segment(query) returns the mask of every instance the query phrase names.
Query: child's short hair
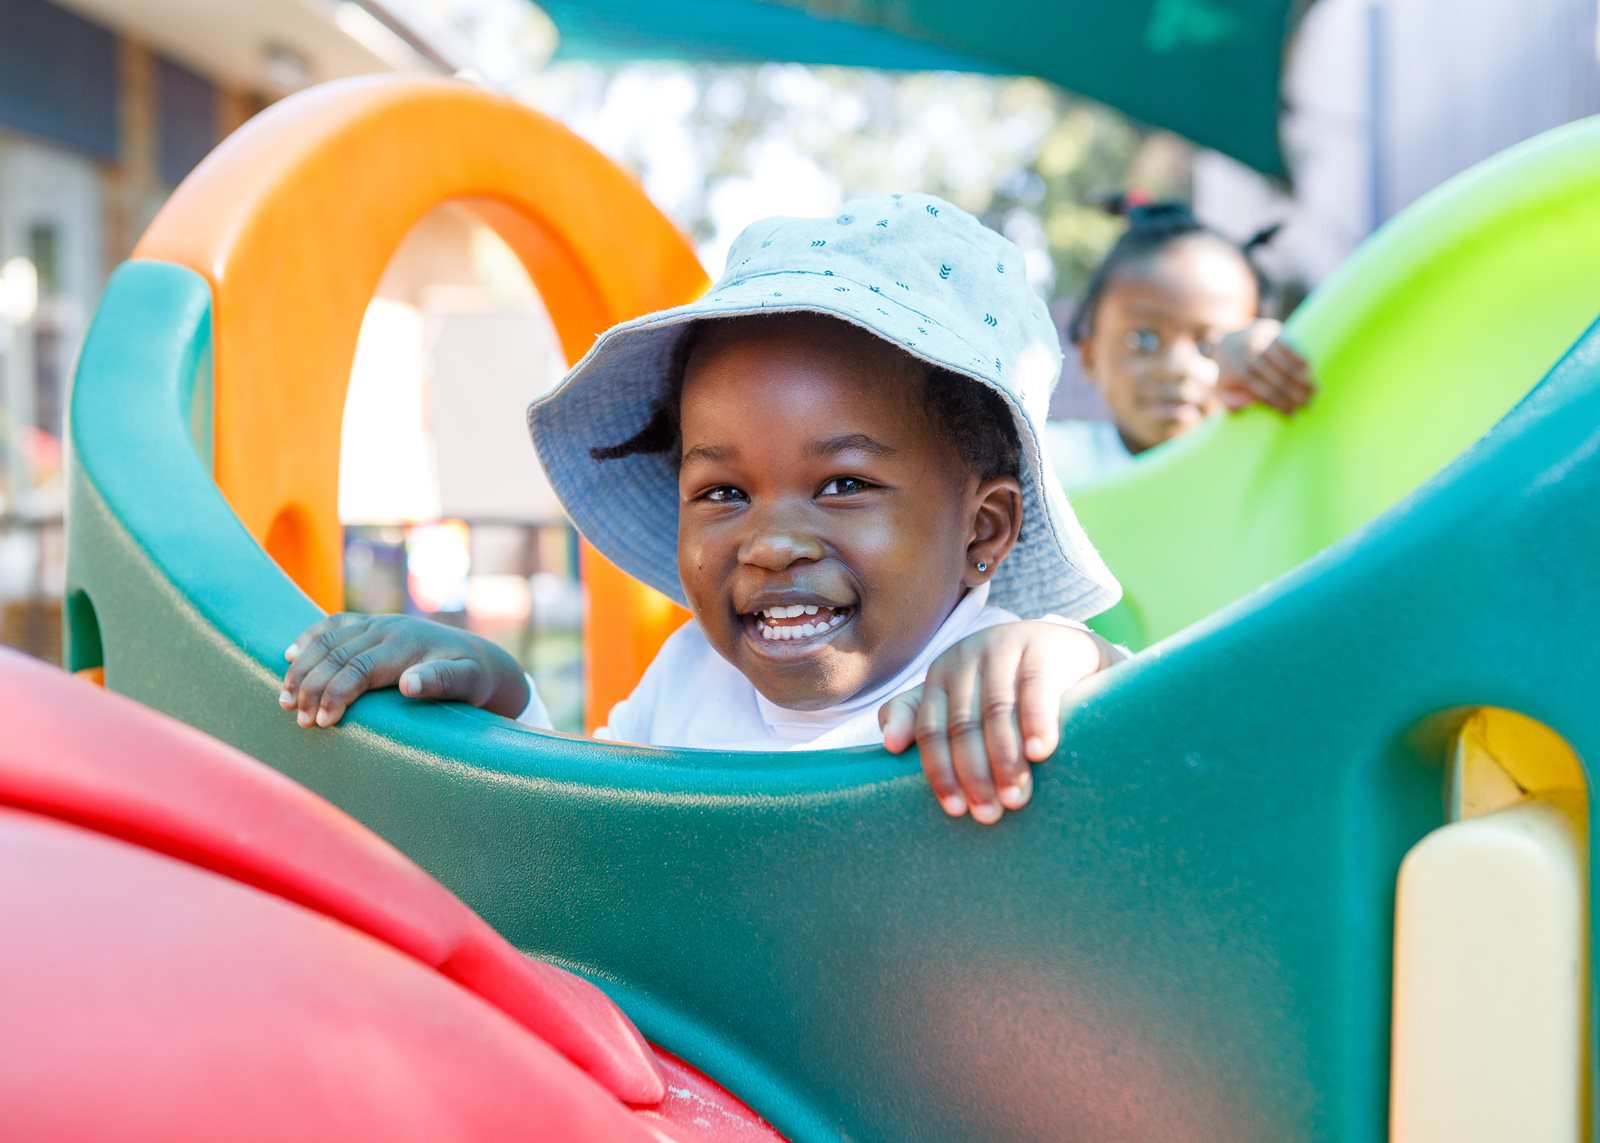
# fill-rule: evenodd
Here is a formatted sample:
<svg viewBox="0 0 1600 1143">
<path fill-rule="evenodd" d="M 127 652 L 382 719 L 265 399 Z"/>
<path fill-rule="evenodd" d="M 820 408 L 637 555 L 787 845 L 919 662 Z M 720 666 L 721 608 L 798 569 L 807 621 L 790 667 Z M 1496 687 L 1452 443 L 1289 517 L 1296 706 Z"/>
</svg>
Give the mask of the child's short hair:
<svg viewBox="0 0 1600 1143">
<path fill-rule="evenodd" d="M 927 412 L 967 468 L 983 482 L 998 476 L 1020 477 L 1021 448 L 1010 409 L 996 392 L 956 373 L 906 356 L 909 362 L 921 366 Z M 663 453 L 676 464 L 682 453 L 679 409 L 688 361 L 711 323 L 748 320 L 743 318 L 708 319 L 691 326 L 676 345 L 669 368 L 667 392 L 656 404 L 643 428 L 627 439 L 614 444 L 591 447 L 590 456 L 597 461 L 616 460 L 639 454 Z"/>
<path fill-rule="evenodd" d="M 1079 344 L 1092 336 L 1095 313 L 1104 292 L 1121 268 L 1150 257 L 1177 240 L 1200 236 L 1209 238 L 1238 253 L 1256 282 L 1262 315 L 1271 317 L 1276 299 L 1275 286 L 1253 257 L 1255 252 L 1273 241 L 1283 224 L 1277 223 L 1260 229 L 1241 245 L 1198 219 L 1188 204 L 1174 201 L 1150 202 L 1131 192 L 1121 192 L 1102 201 L 1100 205 L 1109 212 L 1127 218 L 1128 225 L 1091 275 L 1068 330 L 1071 341 Z"/>
<path fill-rule="evenodd" d="M 734 242 L 723 277 L 698 301 L 625 322 L 607 331 L 554 391 L 529 407 L 528 427 L 550 483 L 581 533 L 614 564 L 680 602 L 685 600 L 677 569 L 678 458 L 677 413 L 684 365 L 696 327 L 709 320 L 804 312 L 842 320 L 886 342 L 929 369 L 929 412 L 947 429 L 959 453 L 983 475 L 1014 468 L 1022 490 L 1023 535 L 991 579 L 991 603 L 1026 616 L 1054 613 L 1082 620 L 1115 603 L 1121 590 L 1084 534 L 1041 452 L 1039 431 L 1061 368 L 1060 338 L 1042 299 L 1028 285 L 1021 250 L 953 205 L 930 195 L 896 194 L 853 200 L 832 218 L 772 218 L 751 225 Z"/>
</svg>

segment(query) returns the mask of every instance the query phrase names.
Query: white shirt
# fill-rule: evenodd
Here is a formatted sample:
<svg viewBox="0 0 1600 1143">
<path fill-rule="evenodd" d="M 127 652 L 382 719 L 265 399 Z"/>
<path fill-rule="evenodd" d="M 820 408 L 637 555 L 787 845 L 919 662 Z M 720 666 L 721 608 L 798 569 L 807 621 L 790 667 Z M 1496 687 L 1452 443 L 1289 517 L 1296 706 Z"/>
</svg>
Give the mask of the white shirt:
<svg viewBox="0 0 1600 1143">
<path fill-rule="evenodd" d="M 1043 442 L 1047 457 L 1058 478 L 1068 489 L 1126 468 L 1135 460 L 1113 422 L 1084 420 L 1046 421 L 1043 427 Z"/>
<path fill-rule="evenodd" d="M 914 660 L 885 684 L 836 706 L 816 711 L 798 711 L 778 706 L 763 697 L 746 678 L 714 650 L 692 619 L 668 638 L 631 695 L 613 707 L 606 724 L 594 737 L 655 746 L 735 750 L 822 749 L 883 743 L 877 709 L 894 696 L 921 684 L 931 663 L 945 650 L 972 633 L 1019 619 L 1013 612 L 987 605 L 988 583 L 969 590 Z M 529 710 L 518 721 L 548 727 L 548 718 L 536 722 Z M 1049 617 L 1077 628 L 1082 625 Z"/>
</svg>

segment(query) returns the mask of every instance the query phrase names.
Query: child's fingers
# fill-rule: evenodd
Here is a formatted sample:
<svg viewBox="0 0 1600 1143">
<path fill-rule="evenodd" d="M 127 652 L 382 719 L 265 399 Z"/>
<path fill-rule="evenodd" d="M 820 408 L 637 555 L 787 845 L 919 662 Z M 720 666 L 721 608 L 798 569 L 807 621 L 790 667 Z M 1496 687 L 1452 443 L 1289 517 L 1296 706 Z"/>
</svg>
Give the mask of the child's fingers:
<svg viewBox="0 0 1600 1143">
<path fill-rule="evenodd" d="M 921 701 L 923 688 L 919 686 L 894 697 L 879 709 L 879 722 L 884 735 L 884 745 L 889 752 L 897 754 L 906 751 L 915 740 L 916 717 Z"/>
<path fill-rule="evenodd" d="M 1023 739 L 1023 751 L 1029 762 L 1040 762 L 1050 757 L 1058 748 L 1062 698 L 1070 683 L 1061 670 L 1052 664 L 1049 656 L 1035 652 L 1024 654 L 1016 675 L 1018 722 Z M 1092 664 L 1085 673 L 1091 673 L 1099 661 L 1098 647 Z"/>
<path fill-rule="evenodd" d="M 1266 365 L 1262 360 L 1258 359 L 1251 363 L 1243 379 L 1245 385 L 1257 400 L 1283 413 L 1291 413 L 1297 405 L 1275 370 Z"/>
<path fill-rule="evenodd" d="M 331 725 L 338 720 L 323 712 L 327 697 L 325 692 L 336 677 L 345 672 L 343 685 L 345 698 L 339 703 L 339 714 L 366 686 L 351 691 L 353 680 L 366 678 L 372 668 L 368 653 L 382 641 L 382 632 L 369 627 L 351 630 L 346 638 L 323 649 L 316 643 L 302 651 L 295 664 L 295 670 L 315 655 L 315 662 L 306 669 L 293 691 L 299 726 Z"/>
<path fill-rule="evenodd" d="M 285 659 L 291 663 L 295 661 L 302 650 L 310 646 L 326 634 L 361 623 L 365 617 L 358 614 L 342 612 L 327 616 L 305 629 L 289 646 L 284 653 Z"/>
<path fill-rule="evenodd" d="M 480 704 L 488 697 L 490 686 L 486 672 L 481 664 L 468 658 L 430 660 L 407 667 L 399 677 L 399 688 L 406 697 L 444 701 L 462 701 Z"/>
<path fill-rule="evenodd" d="M 1300 352 L 1280 338 L 1272 341 L 1270 345 L 1264 350 L 1262 355 L 1276 358 L 1281 364 L 1292 372 L 1309 376 L 1309 362 Z"/>
<path fill-rule="evenodd" d="M 284 675 L 284 690 L 296 695 L 304 679 L 334 647 L 363 633 L 370 625 L 369 617 L 345 613 L 341 613 L 327 617 L 306 629 L 284 653 L 290 664 Z"/>
<path fill-rule="evenodd" d="M 1265 351 L 1261 358 L 1262 364 L 1275 370 L 1280 380 L 1290 394 L 1301 404 L 1307 403 L 1316 392 L 1316 387 L 1311 377 L 1309 363 L 1299 353 L 1280 341 L 1276 342 Z"/>
<path fill-rule="evenodd" d="M 980 708 L 983 726 L 983 740 L 988 759 L 989 771 L 997 788 L 999 801 L 1007 809 L 1021 809 L 1031 794 L 1031 778 L 1018 729 L 1017 710 L 1019 671 L 1024 659 L 1023 646 L 1009 642 L 997 646 L 983 662 L 980 683 Z"/>
<path fill-rule="evenodd" d="M 920 761 L 933 793 L 946 813 L 957 818 L 968 811 L 968 802 L 961 790 L 954 768 L 945 731 L 946 694 L 939 687 L 925 684 L 915 719 L 915 735 L 919 748 Z"/>
<path fill-rule="evenodd" d="M 1305 404 L 1311 396 L 1311 390 L 1306 382 L 1295 377 L 1291 371 L 1282 364 L 1264 355 L 1253 364 L 1253 372 L 1269 381 L 1283 397 L 1287 401 L 1297 408 Z"/>
<path fill-rule="evenodd" d="M 943 673 L 940 681 L 947 699 L 943 732 L 956 776 L 974 819 L 982 824 L 994 824 L 1003 814 L 985 746 L 983 719 L 980 704 L 977 661 L 959 661 Z M 926 750 L 923 727 L 919 724 L 918 743 Z"/>
<path fill-rule="evenodd" d="M 346 661 L 332 675 L 323 687 L 314 715 L 316 725 L 324 727 L 336 725 L 352 703 L 368 691 L 396 685 L 402 674 L 414 662 L 415 654 L 403 643 L 387 637 L 387 633 L 374 632 L 362 647 L 353 642 L 341 646 L 351 648 Z"/>
</svg>

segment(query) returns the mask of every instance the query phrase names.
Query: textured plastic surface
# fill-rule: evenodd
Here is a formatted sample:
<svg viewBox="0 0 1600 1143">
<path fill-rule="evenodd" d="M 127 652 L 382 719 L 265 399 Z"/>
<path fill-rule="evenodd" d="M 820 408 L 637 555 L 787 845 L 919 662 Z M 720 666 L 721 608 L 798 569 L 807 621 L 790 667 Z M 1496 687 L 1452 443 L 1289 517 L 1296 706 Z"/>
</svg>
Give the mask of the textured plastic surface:
<svg viewBox="0 0 1600 1143">
<path fill-rule="evenodd" d="M 1600 122 L 1599 118 L 1569 125 L 1508 151 L 1442 186 L 1398 216 L 1369 241 L 1297 311 L 1285 334 L 1311 358 L 1322 391 L 1310 407 L 1289 420 L 1262 408 L 1218 420 L 1149 454 L 1125 474 L 1071 492 L 1075 509 L 1125 588 L 1125 601 L 1095 625 L 1131 645 L 1146 646 L 1231 603 L 1374 518 L 1457 456 L 1533 386 L 1600 312 L 1600 290 L 1592 269 L 1600 259 Z"/>
<path fill-rule="evenodd" d="M 521 955 L 446 890 L 389 845 L 293 782 L 181 723 L 156 717 L 119 698 L 78 686 L 13 653 L 3 652 L 6 739 L 0 746 L 0 803 L 67 820 L 217 873 L 327 916 L 451 978 L 569 1057 L 619 1098 L 637 1104 L 659 1103 L 666 1089 L 650 1053 L 626 1018 L 590 984 Z"/>
<path fill-rule="evenodd" d="M 1592 507 L 1600 490 L 1600 335 L 1591 334 L 1501 426 L 1414 497 L 1284 579 L 1106 677 L 1071 709 L 1059 755 L 1038 770 L 1035 804 L 994 831 L 942 818 L 913 762 L 874 752 L 732 756 L 626 748 L 530 732 L 475 711 L 371 695 L 336 733 L 300 732 L 274 703 L 283 645 L 318 613 L 251 541 L 208 480 L 187 438 L 184 374 L 205 358 L 206 284 L 179 268 L 135 263 L 113 278 L 86 346 L 74 397 L 69 572 L 72 647 L 102 647 L 108 684 L 228 739 L 324 793 L 434 872 L 514 942 L 598 980 L 653 1041 L 715 1076 L 792 1138 L 1380 1140 L 1386 1131 L 1392 886 L 1403 853 L 1441 821 L 1448 742 L 1476 705 L 1526 710 L 1595 758 L 1600 729 L 1589 683 L 1600 674 L 1600 599 L 1591 588 L 1600 542 Z M 1525 388 L 1543 366 L 1523 363 L 1513 386 Z"/>
<path fill-rule="evenodd" d="M 624 1016 L 589 983 L 522 957 L 446 891 L 377 837 L 294 783 L 201 733 L 17 654 L 0 650 L 0 907 L 9 922 L 0 950 L 0 1001 L 8 1031 L 0 1050 L 0 1115 L 7 1139 L 522 1139 L 727 1141 L 777 1139 L 767 1126 L 705 1077 L 670 1056 L 657 1064 Z"/>
<path fill-rule="evenodd" d="M 0 955 L 0 994 L 8 1030 L 0 1054 L 0 1113 L 11 1141 L 114 1139 L 137 1141 L 331 1139 L 649 1141 L 648 1127 L 549 1047 L 494 1010 L 392 949 L 313 913 L 188 864 L 74 825 L 0 806 L 0 902 L 9 923 Z"/>
<path fill-rule="evenodd" d="M 1405 858 L 1398 883 L 1396 923 L 1392 1143 L 1497 1143 L 1502 1140 L 1580 1140 L 1588 1119 L 1586 1043 L 1589 1027 L 1586 939 L 1588 837 L 1563 807 L 1549 800 L 1528 799 L 1434 831 Z"/>
</svg>

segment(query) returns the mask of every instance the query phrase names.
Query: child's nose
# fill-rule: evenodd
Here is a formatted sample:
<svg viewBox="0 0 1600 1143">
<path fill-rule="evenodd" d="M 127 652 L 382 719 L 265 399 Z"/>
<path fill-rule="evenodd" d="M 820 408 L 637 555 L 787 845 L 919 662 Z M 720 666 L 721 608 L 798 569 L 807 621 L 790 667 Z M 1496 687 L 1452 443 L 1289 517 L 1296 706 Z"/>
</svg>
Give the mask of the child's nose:
<svg viewBox="0 0 1600 1143">
<path fill-rule="evenodd" d="M 813 529 L 807 526 L 800 512 L 751 513 L 748 518 L 751 527 L 739 551 L 740 563 L 768 570 L 781 571 L 798 562 L 823 558 L 823 549 Z"/>
<path fill-rule="evenodd" d="M 1198 401 L 1204 399 L 1208 391 L 1217 384 L 1219 369 L 1217 361 L 1202 351 L 1198 343 L 1188 338 L 1177 338 L 1170 345 L 1163 361 L 1164 371 L 1169 378 L 1181 384 L 1184 399 Z"/>
</svg>

